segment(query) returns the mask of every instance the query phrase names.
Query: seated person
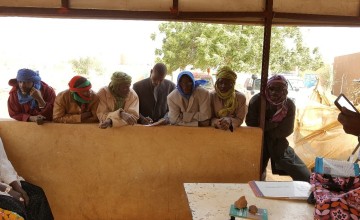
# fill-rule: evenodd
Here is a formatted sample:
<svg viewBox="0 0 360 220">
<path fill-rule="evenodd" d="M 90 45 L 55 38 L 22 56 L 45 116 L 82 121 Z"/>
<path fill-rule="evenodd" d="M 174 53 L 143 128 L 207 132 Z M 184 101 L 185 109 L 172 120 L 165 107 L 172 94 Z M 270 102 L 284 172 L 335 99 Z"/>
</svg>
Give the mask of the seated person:
<svg viewBox="0 0 360 220">
<path fill-rule="evenodd" d="M 16 79 L 11 79 L 8 84 L 13 87 L 9 93 L 8 104 L 8 110 L 10 117 L 15 119 L 19 121 L 25 121 L 38 122 L 40 125 L 44 120 L 51 121 L 52 119 L 53 109 L 53 105 L 55 98 L 55 93 L 54 89 L 49 86 L 44 82 L 41 79 L 38 73 L 32 70 L 28 69 L 20 69 L 17 74 Z"/>
<path fill-rule="evenodd" d="M 211 92 L 211 104 L 213 112 L 213 117 L 211 122 L 212 126 L 219 129 L 226 130 L 235 128 L 240 126 L 243 122 L 247 108 L 246 103 L 246 98 L 244 94 L 235 90 L 235 84 L 237 76 L 235 72 L 230 69 L 230 68 L 225 66 L 219 69 L 216 77 L 215 90 Z"/>
<path fill-rule="evenodd" d="M 151 123 L 156 122 L 165 117 L 168 111 L 167 98 L 168 94 L 173 91 L 176 87 L 174 83 L 169 80 L 165 79 L 167 72 L 166 66 L 162 63 L 157 63 L 150 72 L 150 77 L 146 79 L 140 81 L 134 84 L 133 87 L 139 98 L 140 106 L 139 105 L 140 117 L 138 123 L 146 125 Z"/>
<path fill-rule="evenodd" d="M 266 104 L 265 122 L 264 133 L 262 163 L 261 171 L 262 173 L 262 180 L 265 180 L 266 176 L 266 169 L 269 159 L 271 159 L 271 166 L 273 174 L 289 175 L 293 180 L 310 182 L 310 173 L 306 166 L 289 145 L 289 143 L 286 138 L 293 133 L 294 126 L 295 114 L 296 108 L 294 102 L 290 99 L 287 98 L 288 90 L 287 91 L 288 85 L 286 79 L 280 75 L 275 75 L 269 79 L 265 90 Z M 260 114 L 261 96 L 259 92 L 251 98 L 246 119 L 246 125 L 254 127 L 260 127 Z"/>
<path fill-rule="evenodd" d="M 48 202 L 46 196 L 44 192 L 41 188 L 37 186 L 27 182 L 21 177 L 17 173 L 11 163 L 8 159 L 4 149 L 4 147 L 0 137 L 0 159 L 1 163 L 0 170 L 1 175 L 0 176 L 0 208 L 13 212 L 20 216 L 26 220 L 50 220 L 54 219 Z"/>
<path fill-rule="evenodd" d="M 95 123 L 99 121 L 96 115 L 97 105 L 98 107 L 99 100 L 95 92 L 91 90 L 91 84 L 89 80 L 84 77 L 80 76 L 74 76 L 69 83 L 69 89 L 66 90 L 59 93 L 56 97 L 54 105 L 53 121 L 59 123 Z"/>
<path fill-rule="evenodd" d="M 99 127 L 101 128 L 114 127 L 118 127 L 126 125 L 135 125 L 139 117 L 139 100 L 137 95 L 135 91 L 130 88 L 131 82 L 131 77 L 125 73 L 121 72 L 116 72 L 112 75 L 110 84 L 104 87 L 99 90 L 98 94 L 100 101 L 97 111 L 97 115 L 100 122 Z"/>
<path fill-rule="evenodd" d="M 211 111 L 210 102 L 210 96 L 209 92 L 205 89 L 198 86 L 207 82 L 204 80 L 199 80 L 195 81 L 193 75 L 190 71 L 183 71 L 178 75 L 177 84 L 177 88 L 168 95 L 167 100 L 169 111 L 168 115 L 171 125 L 190 126 L 200 126 L 198 127 L 210 126 Z"/>
</svg>

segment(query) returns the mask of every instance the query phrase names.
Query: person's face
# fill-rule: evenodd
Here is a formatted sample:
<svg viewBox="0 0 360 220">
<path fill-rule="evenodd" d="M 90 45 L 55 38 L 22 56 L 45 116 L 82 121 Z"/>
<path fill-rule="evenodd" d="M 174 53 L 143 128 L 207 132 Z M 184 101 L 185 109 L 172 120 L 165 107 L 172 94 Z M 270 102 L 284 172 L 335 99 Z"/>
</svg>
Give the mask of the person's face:
<svg viewBox="0 0 360 220">
<path fill-rule="evenodd" d="M 22 94 L 26 95 L 24 94 L 30 94 L 30 90 L 31 90 L 34 84 L 34 83 L 30 81 L 24 82 L 26 81 L 18 81 L 18 83 L 20 90 L 22 93 Z"/>
<path fill-rule="evenodd" d="M 216 82 L 216 85 L 217 87 L 221 93 L 225 93 L 229 91 L 229 90 L 233 88 L 234 84 L 230 79 L 223 78 L 219 78 Z"/>
<path fill-rule="evenodd" d="M 161 83 L 164 79 L 166 75 L 166 72 L 163 70 L 158 70 L 154 68 L 155 69 L 151 70 L 151 76 L 150 74 L 151 81 L 153 86 L 157 86 L 161 84 Z"/>
<path fill-rule="evenodd" d="M 287 94 L 288 94 L 286 85 L 283 84 L 279 82 L 274 82 L 276 83 L 272 83 L 272 85 L 268 87 L 268 95 L 271 101 L 272 101 L 276 103 L 283 101 L 286 98 Z"/>
<path fill-rule="evenodd" d="M 90 98 L 91 98 L 91 91 L 89 90 L 85 91 L 79 92 L 78 93 L 85 97 Z"/>
<path fill-rule="evenodd" d="M 189 95 L 192 93 L 193 83 L 193 82 L 189 76 L 185 75 L 183 76 L 182 76 L 179 82 L 181 88 L 184 94 Z"/>
<path fill-rule="evenodd" d="M 119 96 L 124 98 L 127 97 L 130 91 L 130 85 L 132 84 L 128 83 L 121 83 L 123 84 L 119 84 L 116 88 L 115 90 L 117 94 L 118 96 L 119 94 Z"/>
</svg>

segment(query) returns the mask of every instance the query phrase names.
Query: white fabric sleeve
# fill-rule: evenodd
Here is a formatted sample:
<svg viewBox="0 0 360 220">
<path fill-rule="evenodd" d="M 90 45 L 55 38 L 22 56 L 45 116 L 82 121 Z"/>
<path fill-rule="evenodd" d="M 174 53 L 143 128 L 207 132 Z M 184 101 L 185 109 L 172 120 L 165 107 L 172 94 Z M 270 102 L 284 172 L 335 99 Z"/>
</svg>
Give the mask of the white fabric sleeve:
<svg viewBox="0 0 360 220">
<path fill-rule="evenodd" d="M 5 151 L 4 148 L 1 138 L 0 139 L 0 180 L 3 182 L 7 184 L 9 184 L 14 181 L 17 181 L 18 179 L 18 175 L 11 163 L 8 159 Z"/>
</svg>

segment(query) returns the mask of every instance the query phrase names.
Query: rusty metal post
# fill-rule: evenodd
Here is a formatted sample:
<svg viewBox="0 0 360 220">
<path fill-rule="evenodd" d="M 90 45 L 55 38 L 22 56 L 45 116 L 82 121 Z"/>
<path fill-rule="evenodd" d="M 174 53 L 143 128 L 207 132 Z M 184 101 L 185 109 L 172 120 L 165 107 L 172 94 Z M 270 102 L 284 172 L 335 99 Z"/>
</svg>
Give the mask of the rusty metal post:
<svg viewBox="0 0 360 220">
<path fill-rule="evenodd" d="M 261 96 L 260 117 L 260 126 L 263 130 L 264 132 L 265 124 L 266 100 L 265 95 L 265 89 L 267 84 L 269 65 L 270 51 L 271 33 L 273 14 L 273 0 L 266 0 L 266 7 L 265 14 L 266 14 L 264 22 L 264 29 L 263 50 L 262 64 L 261 79 L 261 88 L 260 92 Z M 264 150 L 262 147 L 261 155 L 261 159 L 260 163 L 261 165 L 261 169 L 262 171 L 262 167 L 267 166 L 267 164 L 262 164 L 263 158 L 262 160 Z M 261 178 L 262 177 L 262 173 L 260 173 L 260 179 L 265 180 Z M 264 139 L 264 134 L 263 132 L 263 138 L 261 139 Z"/>
</svg>

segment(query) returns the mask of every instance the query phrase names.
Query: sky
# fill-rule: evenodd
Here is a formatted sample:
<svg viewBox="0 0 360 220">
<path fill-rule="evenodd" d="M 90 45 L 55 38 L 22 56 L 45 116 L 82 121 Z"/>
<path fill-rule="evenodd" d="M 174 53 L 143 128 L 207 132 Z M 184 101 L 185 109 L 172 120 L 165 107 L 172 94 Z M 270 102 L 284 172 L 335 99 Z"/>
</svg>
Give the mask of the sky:
<svg viewBox="0 0 360 220">
<path fill-rule="evenodd" d="M 36 57 L 43 59 L 52 59 L 56 58 L 60 59 L 79 56 L 91 55 L 96 56 L 100 55 L 109 58 L 115 54 L 123 53 L 131 56 L 140 54 L 145 60 L 140 61 L 144 63 L 149 62 L 153 62 L 155 42 L 151 41 L 150 34 L 157 30 L 158 22 L 134 21 L 108 20 L 92 20 L 70 19 L 54 19 L 3 17 L 5 18 L 0 18 L 1 37 L 1 41 L 6 43 L 1 45 L 1 50 L 6 52 L 6 54 L 14 55 L 22 57 L 27 57 L 20 48 L 26 49 L 26 54 L 31 53 Z"/>
<path fill-rule="evenodd" d="M 56 19 L 11 17 L 0 17 L 0 100 L 1 106 L 6 106 L 7 93 L 10 89 L 8 80 L 15 77 L 18 69 L 26 67 L 39 70 L 43 80 L 55 88 L 57 92 L 66 89 L 68 80 L 75 75 L 69 64 L 69 60 L 85 56 L 98 57 L 106 69 L 106 75 L 100 77 L 95 80 L 91 79 L 95 90 L 107 83 L 112 72 L 120 70 L 130 73 L 135 81 L 148 76 L 155 59 L 154 50 L 161 47 L 161 40 L 159 36 L 155 42 L 150 39 L 151 34 L 158 31 L 158 25 L 162 22 L 156 21 L 106 20 Z M 358 41 L 360 37 L 360 28 L 318 27 L 300 27 L 303 34 L 304 44 L 311 48 L 318 47 L 326 63 L 331 64 L 336 56 L 360 52 L 360 45 Z M 121 59 L 127 66 L 118 66 Z M 0 113 L 6 117 L 7 113 L 4 108 L 4 114 Z"/>
<path fill-rule="evenodd" d="M 7 84 L 7 79 L 16 74 L 17 69 L 24 67 L 33 68 L 39 68 L 44 72 L 50 72 L 54 74 L 45 76 L 52 80 L 60 74 L 64 74 L 68 78 L 75 73 L 70 69 L 62 69 L 58 66 L 68 65 L 68 60 L 86 56 L 98 57 L 109 73 L 119 69 L 120 59 L 132 67 L 133 71 L 141 75 L 134 78 L 138 79 L 148 75 L 155 59 L 154 50 L 161 47 L 161 40 L 159 36 L 155 42 L 150 39 L 151 34 L 158 31 L 158 25 L 162 22 L 156 21 L 107 20 L 79 19 L 58 19 L 7 17 L 0 17 L 0 87 Z M 311 48 L 318 47 L 326 63 L 332 63 L 335 56 L 343 55 L 360 52 L 360 44 L 356 42 L 360 37 L 360 28 L 316 27 L 301 27 L 305 44 Z M 61 73 L 55 73 L 53 68 L 57 67 Z"/>
<path fill-rule="evenodd" d="M 334 57 L 344 55 L 360 52 L 360 45 L 359 41 L 360 37 L 360 28 L 348 27 L 301 27 L 305 44 L 312 48 L 314 47 L 318 47 L 326 63 L 333 63 Z"/>
<path fill-rule="evenodd" d="M 158 31 L 158 26 L 161 22 L 155 21 L 107 20 L 55 19 L 8 17 L 0 17 L 0 24 L 1 33 L 0 52 L 4 55 L 14 57 L 18 60 L 19 64 L 30 62 L 68 59 L 74 57 L 90 55 L 91 56 L 100 56 L 109 61 L 119 59 L 119 54 L 126 55 L 127 62 L 139 64 L 152 64 L 154 60 L 154 51 L 156 47 L 160 47 L 160 40 L 154 42 L 150 38 L 150 34 Z M 357 42 L 360 36 L 360 28 L 316 27 L 301 27 L 305 44 L 311 47 L 318 47 L 326 62 L 331 62 L 335 56 L 358 52 L 360 52 L 360 46 Z M 28 57 L 31 52 L 31 58 Z"/>
</svg>

